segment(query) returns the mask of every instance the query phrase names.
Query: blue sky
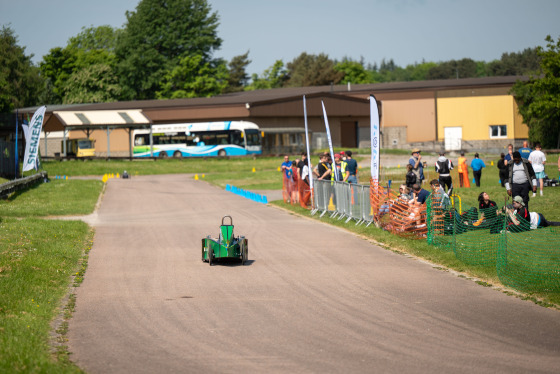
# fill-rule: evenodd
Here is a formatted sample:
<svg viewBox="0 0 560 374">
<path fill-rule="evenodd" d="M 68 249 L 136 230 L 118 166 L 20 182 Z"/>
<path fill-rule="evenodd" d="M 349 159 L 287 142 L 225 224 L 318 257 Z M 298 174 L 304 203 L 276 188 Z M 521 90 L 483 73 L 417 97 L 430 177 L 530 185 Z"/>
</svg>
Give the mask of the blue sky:
<svg viewBox="0 0 560 374">
<path fill-rule="evenodd" d="M 550 34 L 556 41 L 560 35 L 560 0 L 554 0 L 290 0 L 274 1 L 264 0 L 208 0 L 213 10 L 218 12 L 220 19 L 219 35 L 223 40 L 222 48 L 214 55 L 228 60 L 249 50 L 250 63 L 247 72 L 260 74 L 278 59 L 289 62 L 303 52 L 314 54 L 324 53 L 333 59 L 351 58 L 355 60 L 363 59 L 366 63 L 380 63 L 382 59 L 392 59 L 400 66 L 428 61 L 443 61 L 466 58 L 485 61 L 499 59 L 504 52 L 518 52 L 527 48 L 545 44 L 544 38 Z M 10 25 L 17 35 L 20 45 L 26 47 L 26 54 L 34 54 L 33 62 L 38 63 L 51 48 L 65 46 L 69 38 L 79 33 L 82 27 L 106 25 L 122 27 L 126 21 L 125 12 L 134 10 L 140 0 L 0 0 L 0 25 Z"/>
</svg>

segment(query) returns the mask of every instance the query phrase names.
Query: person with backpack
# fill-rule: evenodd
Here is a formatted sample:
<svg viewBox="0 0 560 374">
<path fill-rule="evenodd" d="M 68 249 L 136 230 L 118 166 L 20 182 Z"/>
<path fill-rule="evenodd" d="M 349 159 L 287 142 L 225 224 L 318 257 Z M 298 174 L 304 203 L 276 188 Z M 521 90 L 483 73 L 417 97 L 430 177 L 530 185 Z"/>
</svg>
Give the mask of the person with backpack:
<svg viewBox="0 0 560 374">
<path fill-rule="evenodd" d="M 452 179 L 450 175 L 450 171 L 453 170 L 453 164 L 450 160 L 445 157 L 445 151 L 442 150 L 438 159 L 435 164 L 435 170 L 439 175 L 439 180 L 440 186 L 446 190 L 447 195 L 451 194 L 453 187 L 452 183 Z"/>
<path fill-rule="evenodd" d="M 531 163 L 527 160 L 523 159 L 518 151 L 513 152 L 513 162 L 508 164 L 508 178 L 506 182 L 506 189 L 509 196 L 521 196 L 525 206 L 528 210 L 529 196 L 529 192 L 532 188 L 533 193 L 536 193 L 537 189 L 537 182 L 535 173 Z"/>
</svg>

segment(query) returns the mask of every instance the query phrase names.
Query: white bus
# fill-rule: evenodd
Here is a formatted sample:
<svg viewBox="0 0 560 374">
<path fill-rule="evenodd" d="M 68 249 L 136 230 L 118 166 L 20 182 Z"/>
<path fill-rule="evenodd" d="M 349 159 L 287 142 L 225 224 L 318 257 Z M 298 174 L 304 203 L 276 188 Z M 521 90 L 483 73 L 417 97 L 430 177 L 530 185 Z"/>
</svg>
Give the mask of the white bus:
<svg viewBox="0 0 560 374">
<path fill-rule="evenodd" d="M 257 125 L 251 122 L 237 121 L 223 121 L 221 122 L 193 123 L 157 125 L 152 126 L 153 157 L 177 157 L 238 156 L 258 154 L 262 154 L 261 133 Z M 134 157 L 152 157 L 152 148 L 150 144 L 150 129 L 138 129 L 133 132 L 133 151 Z"/>
</svg>

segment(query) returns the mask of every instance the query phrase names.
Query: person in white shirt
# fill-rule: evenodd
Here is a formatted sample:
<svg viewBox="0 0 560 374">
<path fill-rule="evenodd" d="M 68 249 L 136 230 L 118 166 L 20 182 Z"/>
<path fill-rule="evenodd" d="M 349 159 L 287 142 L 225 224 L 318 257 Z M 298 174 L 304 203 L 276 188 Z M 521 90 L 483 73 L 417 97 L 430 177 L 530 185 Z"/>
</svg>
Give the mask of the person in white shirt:
<svg viewBox="0 0 560 374">
<path fill-rule="evenodd" d="M 527 160 L 531 163 L 537 179 L 538 179 L 540 187 L 540 195 L 543 196 L 543 184 L 544 186 L 543 180 L 546 175 L 544 171 L 544 166 L 546 162 L 546 158 L 545 154 L 541 151 L 541 147 L 540 143 L 535 143 L 535 150 L 531 152 Z M 537 193 L 533 193 L 533 197 L 535 197 Z"/>
</svg>

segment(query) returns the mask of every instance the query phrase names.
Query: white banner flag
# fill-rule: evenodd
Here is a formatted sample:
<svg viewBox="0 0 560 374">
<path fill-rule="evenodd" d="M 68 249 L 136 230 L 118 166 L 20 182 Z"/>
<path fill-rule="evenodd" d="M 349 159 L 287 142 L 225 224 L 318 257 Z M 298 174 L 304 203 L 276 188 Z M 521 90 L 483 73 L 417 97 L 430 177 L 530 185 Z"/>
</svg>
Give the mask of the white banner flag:
<svg viewBox="0 0 560 374">
<path fill-rule="evenodd" d="M 370 110 L 371 132 L 371 175 L 373 180 L 379 182 L 380 152 L 379 148 L 380 144 L 380 133 L 379 114 L 378 109 L 377 102 L 374 96 L 370 94 Z"/>
<path fill-rule="evenodd" d="M 310 149 L 309 144 L 308 123 L 307 118 L 306 101 L 305 94 L 303 97 L 304 120 L 305 126 L 306 146 L 307 154 L 307 158 L 309 173 L 309 181 L 310 189 L 313 190 L 313 181 L 311 165 Z"/>
<path fill-rule="evenodd" d="M 337 173 L 337 170 L 335 166 L 334 159 L 334 155 L 331 136 L 328 119 L 324 103 L 322 100 L 322 106 L 324 117 L 327 135 L 330 153 L 332 162 L 332 167 L 331 172 L 336 173 Z M 337 175 L 336 174 L 335 179 L 336 180 L 340 180 L 339 176 Z"/>
<path fill-rule="evenodd" d="M 35 112 L 33 116 L 26 135 L 26 145 L 24 157 L 23 168 L 23 172 L 36 168 L 37 161 L 39 152 L 39 147 L 40 135 L 42 128 L 46 106 L 42 106 Z"/>
</svg>

